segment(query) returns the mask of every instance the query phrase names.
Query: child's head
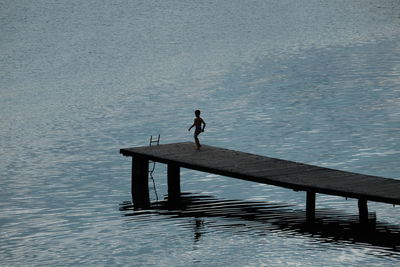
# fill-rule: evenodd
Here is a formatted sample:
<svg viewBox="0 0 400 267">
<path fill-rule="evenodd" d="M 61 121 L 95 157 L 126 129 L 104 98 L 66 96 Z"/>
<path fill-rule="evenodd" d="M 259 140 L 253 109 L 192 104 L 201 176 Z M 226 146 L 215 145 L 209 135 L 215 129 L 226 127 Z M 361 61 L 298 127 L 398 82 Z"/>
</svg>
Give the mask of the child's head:
<svg viewBox="0 0 400 267">
<path fill-rule="evenodd" d="M 198 118 L 200 115 L 200 110 L 196 110 L 195 113 L 195 114 Z"/>
</svg>

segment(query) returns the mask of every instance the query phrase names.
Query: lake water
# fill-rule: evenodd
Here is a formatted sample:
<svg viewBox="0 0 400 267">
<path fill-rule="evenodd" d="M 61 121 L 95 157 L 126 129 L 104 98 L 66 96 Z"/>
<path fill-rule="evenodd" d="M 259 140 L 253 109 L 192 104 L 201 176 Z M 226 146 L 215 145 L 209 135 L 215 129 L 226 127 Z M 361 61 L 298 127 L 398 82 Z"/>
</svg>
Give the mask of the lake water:
<svg viewBox="0 0 400 267">
<path fill-rule="evenodd" d="M 150 135 L 161 135 L 161 143 L 192 141 L 192 134 L 186 131 L 193 121 L 195 109 L 201 109 L 207 127 L 200 140 L 206 144 L 344 170 L 400 179 L 400 2 L 396 0 L 367 1 L 273 0 L 185 1 L 170 0 L 160 1 L 51 1 L 8 0 L 0 2 L 0 257 L 1 266 L 350 266 L 400 266 L 400 207 L 379 203 L 369 202 L 370 214 L 377 217 L 376 230 L 359 229 L 357 225 L 357 200 L 317 194 L 317 224 L 311 227 L 304 224 L 305 193 L 182 169 L 181 187 L 185 194 L 186 208 L 168 211 L 162 202 L 167 192 L 166 166 L 156 165 L 154 176 L 156 192 L 150 184 L 153 207 L 147 211 L 134 211 L 131 206 L 130 183 L 131 159 L 119 155 L 119 148 L 147 145 Z"/>
</svg>

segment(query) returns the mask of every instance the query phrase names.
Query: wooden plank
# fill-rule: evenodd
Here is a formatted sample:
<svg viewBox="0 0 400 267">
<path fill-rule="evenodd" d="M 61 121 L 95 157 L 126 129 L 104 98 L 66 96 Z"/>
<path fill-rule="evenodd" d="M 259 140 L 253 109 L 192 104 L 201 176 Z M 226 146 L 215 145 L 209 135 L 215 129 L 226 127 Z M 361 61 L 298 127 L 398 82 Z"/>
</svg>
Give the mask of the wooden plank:
<svg viewBox="0 0 400 267">
<path fill-rule="evenodd" d="M 124 148 L 119 151 L 126 156 L 139 157 L 158 162 L 175 165 L 181 167 L 236 178 L 294 189 L 355 198 L 395 204 L 400 204 L 400 180 L 361 174 L 343 171 L 263 156 L 211 146 L 203 145 L 201 151 L 196 151 L 194 143 L 186 142 L 147 147 Z"/>
</svg>

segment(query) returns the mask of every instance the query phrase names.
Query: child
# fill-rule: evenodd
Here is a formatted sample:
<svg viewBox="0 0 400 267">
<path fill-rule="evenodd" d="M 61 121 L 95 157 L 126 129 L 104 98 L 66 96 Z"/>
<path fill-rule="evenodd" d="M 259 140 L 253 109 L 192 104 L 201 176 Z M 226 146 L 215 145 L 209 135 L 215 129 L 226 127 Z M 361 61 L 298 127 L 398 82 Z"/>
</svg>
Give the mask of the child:
<svg viewBox="0 0 400 267">
<path fill-rule="evenodd" d="M 193 127 L 197 127 L 195 128 L 194 137 L 196 143 L 197 149 L 198 150 L 200 150 L 201 145 L 200 144 L 198 137 L 199 134 L 204 131 L 206 124 L 202 118 L 200 116 L 200 110 L 196 110 L 195 113 L 196 117 L 193 124 L 188 130 L 189 132 Z M 203 123 L 203 128 L 202 126 Z"/>
</svg>

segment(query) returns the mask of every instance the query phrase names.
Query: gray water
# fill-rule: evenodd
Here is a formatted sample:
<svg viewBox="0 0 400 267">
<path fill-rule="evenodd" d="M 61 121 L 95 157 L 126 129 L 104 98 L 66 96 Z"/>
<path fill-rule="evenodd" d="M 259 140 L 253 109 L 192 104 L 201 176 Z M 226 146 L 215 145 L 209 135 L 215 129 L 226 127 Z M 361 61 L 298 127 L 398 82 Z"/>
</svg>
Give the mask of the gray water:
<svg viewBox="0 0 400 267">
<path fill-rule="evenodd" d="M 165 165 L 156 165 L 155 174 L 156 193 L 150 183 L 153 206 L 150 211 L 134 211 L 131 206 L 130 185 L 131 159 L 119 155 L 119 148 L 146 145 L 151 135 L 161 135 L 161 143 L 192 141 L 192 134 L 187 131 L 193 120 L 195 109 L 201 109 L 207 127 L 200 140 L 206 144 L 344 170 L 399 179 L 400 128 L 400 3 L 396 0 L 370 1 L 268 0 L 234 1 L 44 1 L 2 0 L 0 4 L 0 261 L 2 266 L 354 266 L 398 266 L 400 262 L 400 207 L 379 203 L 369 202 L 371 215 L 376 217 L 377 230 L 360 230 L 357 226 L 357 200 L 317 194 L 317 225 L 311 228 L 304 225 L 305 193 L 182 169 L 181 183 L 187 204 L 179 210 L 167 211 L 162 202 L 167 191 Z"/>
</svg>

